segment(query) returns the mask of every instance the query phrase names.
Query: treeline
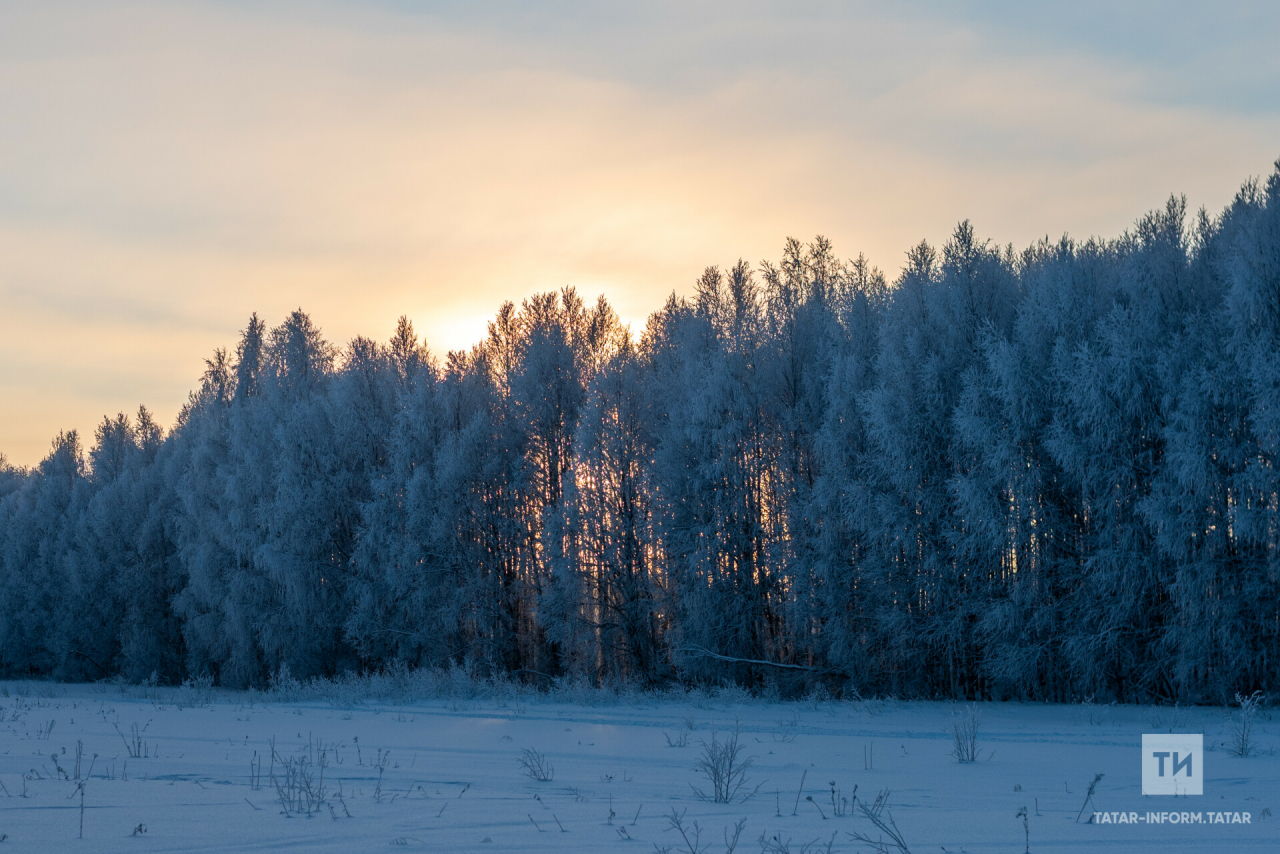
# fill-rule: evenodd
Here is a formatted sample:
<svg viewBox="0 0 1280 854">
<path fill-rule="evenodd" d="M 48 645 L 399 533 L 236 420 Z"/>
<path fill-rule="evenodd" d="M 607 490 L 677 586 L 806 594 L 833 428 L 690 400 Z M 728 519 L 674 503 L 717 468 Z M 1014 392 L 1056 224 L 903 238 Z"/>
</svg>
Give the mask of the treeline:
<svg viewBox="0 0 1280 854">
<path fill-rule="evenodd" d="M 1043 241 L 1019 253 L 978 239 L 965 222 L 939 252 L 921 242 L 893 284 L 863 260 L 842 262 L 827 241 L 787 242 L 780 263 L 706 270 L 689 299 L 672 296 L 636 338 L 603 300 L 588 306 L 570 289 L 503 306 L 477 347 L 435 359 L 404 319 L 388 344 L 358 338 L 338 349 L 299 310 L 274 329 L 251 317 L 234 352 L 219 350 L 167 436 L 146 411 L 102 421 L 87 452 L 74 431 L 58 436 L 48 457 L 30 472 L 0 463 L 0 670 L 9 675 L 170 681 L 206 674 L 231 687 L 264 683 L 285 664 L 295 677 L 452 663 L 539 680 L 567 675 L 605 683 L 733 680 L 763 690 L 812 687 L 918 697 L 1219 701 L 1239 691 L 1274 688 L 1280 662 L 1280 165 L 1265 183 L 1249 182 L 1220 217 L 1189 217 L 1177 198 L 1116 240 Z"/>
</svg>

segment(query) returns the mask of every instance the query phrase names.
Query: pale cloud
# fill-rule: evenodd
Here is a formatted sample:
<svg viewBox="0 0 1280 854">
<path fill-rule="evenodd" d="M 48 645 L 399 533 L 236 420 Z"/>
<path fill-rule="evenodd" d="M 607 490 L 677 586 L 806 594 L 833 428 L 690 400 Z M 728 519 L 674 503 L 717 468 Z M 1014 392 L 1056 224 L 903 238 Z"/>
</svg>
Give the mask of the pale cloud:
<svg viewBox="0 0 1280 854">
<path fill-rule="evenodd" d="M 433 5 L 47 4 L 0 7 L 0 449 L 19 462 L 35 463 L 60 428 L 90 430 L 103 414 L 147 404 L 170 422 L 215 346 L 230 346 L 252 310 L 273 322 L 300 305 L 339 343 L 359 333 L 384 338 L 405 312 L 437 352 L 475 342 L 500 301 L 570 284 L 590 298 L 602 291 L 637 327 L 672 289 L 684 292 L 705 264 L 774 257 L 784 237 L 826 234 L 845 255 L 864 253 L 891 272 L 919 238 L 941 241 L 965 216 L 996 241 L 1023 245 L 1045 234 L 1114 234 L 1176 190 L 1216 211 L 1247 176 L 1269 170 L 1280 134 L 1280 110 L 1258 93 L 1277 91 L 1277 61 L 1236 57 L 1277 35 L 1277 26 L 1244 10 L 1202 24 L 1203 40 L 1168 13 L 1146 20 L 1093 13 L 1132 35 L 1122 38 L 1077 16 L 1040 17 L 915 4 L 893 13 L 817 3 L 799 14 L 768 4 L 622 6 Z"/>
</svg>

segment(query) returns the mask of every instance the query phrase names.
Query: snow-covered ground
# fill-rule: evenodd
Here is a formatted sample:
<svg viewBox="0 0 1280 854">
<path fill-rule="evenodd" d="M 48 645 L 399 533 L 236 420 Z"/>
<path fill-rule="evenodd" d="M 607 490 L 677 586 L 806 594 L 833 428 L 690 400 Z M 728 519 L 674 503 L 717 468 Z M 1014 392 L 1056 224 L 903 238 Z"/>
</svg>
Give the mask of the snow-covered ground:
<svg viewBox="0 0 1280 854">
<path fill-rule="evenodd" d="M 882 701 L 766 703 L 725 695 L 566 701 L 527 694 L 402 702 L 275 701 L 261 694 L 0 682 L 0 831 L 5 851 L 360 851 L 407 848 L 437 851 L 680 852 L 689 848 L 670 816 L 701 830 L 699 850 L 725 852 L 725 834 L 746 819 L 736 851 L 874 851 L 850 833 L 880 836 L 867 817 L 844 806 L 852 793 L 868 805 L 888 789 L 884 818 L 892 815 L 910 852 L 1022 852 L 1028 831 L 1031 851 L 1264 852 L 1280 849 L 1280 729 L 1266 709 L 1257 718 L 1258 756 L 1232 757 L 1222 746 L 1231 710 L 981 704 L 977 762 L 961 764 L 952 755 L 951 721 L 963 708 L 956 704 Z M 1207 751 L 1203 797 L 1143 797 L 1140 787 L 1140 735 L 1158 732 L 1204 732 Z M 709 785 L 694 769 L 714 731 L 721 744 L 738 721 L 752 799 L 727 805 L 702 801 L 692 789 Z M 1188 812 L 1247 823 L 1087 823 L 1094 813 Z M 538 751 L 552 768 L 552 780 L 536 782 L 519 762 L 525 750 Z M 1104 774 L 1080 820 L 1089 783 Z"/>
</svg>

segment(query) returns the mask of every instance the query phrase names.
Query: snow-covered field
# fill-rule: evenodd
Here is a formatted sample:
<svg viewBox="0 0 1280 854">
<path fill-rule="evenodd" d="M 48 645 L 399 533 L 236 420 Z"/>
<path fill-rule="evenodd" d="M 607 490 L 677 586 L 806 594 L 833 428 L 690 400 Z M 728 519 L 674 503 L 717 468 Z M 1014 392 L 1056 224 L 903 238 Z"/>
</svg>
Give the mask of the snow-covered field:
<svg viewBox="0 0 1280 854">
<path fill-rule="evenodd" d="M 403 702 L 276 701 L 263 694 L 0 682 L 0 831 L 5 851 L 361 851 L 406 848 L 439 851 L 680 852 L 690 849 L 670 817 L 702 832 L 697 850 L 726 851 L 725 834 L 745 818 L 736 851 L 875 851 L 849 834 L 879 835 L 868 818 L 845 805 L 853 792 L 867 805 L 888 789 L 884 818 L 892 815 L 910 852 L 1022 852 L 1028 831 L 1031 851 L 1275 852 L 1280 844 L 1280 730 L 1272 712 L 1262 711 L 1256 724 L 1261 753 L 1242 759 L 1215 745 L 1206 755 L 1204 797 L 1143 797 L 1140 791 L 1139 745 L 1142 732 L 1204 732 L 1206 747 L 1225 740 L 1230 710 L 981 704 L 977 762 L 962 764 L 953 759 L 950 724 L 962 707 L 953 704 L 885 701 L 764 703 L 724 694 L 616 700 L 584 693 L 577 703 L 526 694 Z M 738 721 L 751 798 L 744 803 L 709 804 L 693 792 L 709 785 L 694 769 L 714 729 L 721 744 Z M 1094 810 L 1110 813 L 1187 812 L 1250 823 L 1158 824 L 1087 823 Z M 534 781 L 520 762 L 525 749 L 543 754 L 553 778 Z M 1094 775 L 1105 774 L 1079 820 Z"/>
</svg>

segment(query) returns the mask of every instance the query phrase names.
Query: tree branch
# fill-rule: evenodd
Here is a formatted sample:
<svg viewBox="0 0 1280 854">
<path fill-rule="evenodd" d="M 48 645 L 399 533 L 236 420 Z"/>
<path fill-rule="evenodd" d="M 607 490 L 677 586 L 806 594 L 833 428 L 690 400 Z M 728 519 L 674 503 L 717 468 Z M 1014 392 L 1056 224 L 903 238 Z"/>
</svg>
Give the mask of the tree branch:
<svg viewBox="0 0 1280 854">
<path fill-rule="evenodd" d="M 778 668 L 824 673 L 834 673 L 839 671 L 801 665 L 780 663 L 766 660 L 732 657 L 712 652 L 700 646 L 679 647 L 676 651 L 686 653 L 694 653 L 699 657 L 707 657 L 728 662 L 760 665 Z"/>
</svg>

